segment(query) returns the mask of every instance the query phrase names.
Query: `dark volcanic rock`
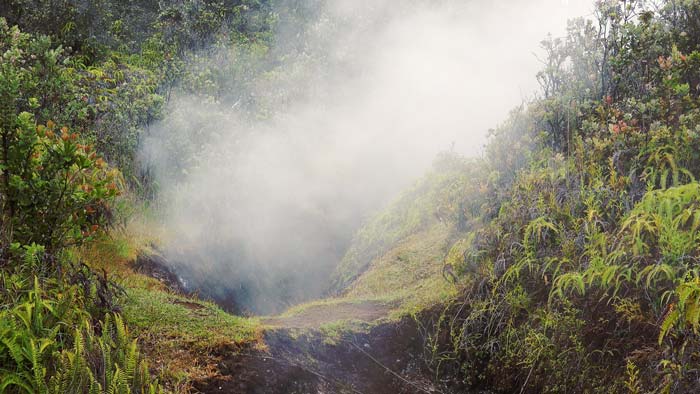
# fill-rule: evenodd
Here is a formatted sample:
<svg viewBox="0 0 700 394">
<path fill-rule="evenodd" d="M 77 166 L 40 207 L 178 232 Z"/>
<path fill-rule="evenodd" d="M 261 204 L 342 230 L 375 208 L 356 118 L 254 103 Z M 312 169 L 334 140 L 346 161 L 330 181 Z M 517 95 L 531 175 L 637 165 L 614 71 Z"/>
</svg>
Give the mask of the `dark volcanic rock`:
<svg viewBox="0 0 700 394">
<path fill-rule="evenodd" d="M 134 269 L 135 271 L 146 275 L 156 279 L 164 284 L 173 291 L 181 293 L 185 293 L 185 289 L 178 276 L 170 266 L 167 260 L 161 255 L 157 253 L 140 252 L 134 264 Z"/>
</svg>

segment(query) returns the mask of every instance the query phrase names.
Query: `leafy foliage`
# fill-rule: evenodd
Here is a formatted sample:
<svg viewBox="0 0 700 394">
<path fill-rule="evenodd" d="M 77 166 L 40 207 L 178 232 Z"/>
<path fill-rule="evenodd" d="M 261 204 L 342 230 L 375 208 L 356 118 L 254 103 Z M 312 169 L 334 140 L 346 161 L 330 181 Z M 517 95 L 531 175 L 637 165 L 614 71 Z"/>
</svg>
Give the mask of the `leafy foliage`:
<svg viewBox="0 0 700 394">
<path fill-rule="evenodd" d="M 146 366 L 139 357 L 135 341 L 130 338 L 113 302 L 118 289 L 104 274 L 98 275 L 85 264 L 74 261 L 65 248 L 90 240 L 111 222 L 110 203 L 125 186 L 120 171 L 108 165 L 103 156 L 130 172 L 137 141 L 135 132 L 158 112 L 163 99 L 154 92 L 159 81 L 153 72 L 138 65 L 123 52 L 107 57 L 106 52 L 84 39 L 75 36 L 76 21 L 52 20 L 41 26 L 32 26 L 31 30 L 49 34 L 27 34 L 0 17 L 0 371 L 0 392 L 15 393 L 92 392 L 158 392 L 158 385 L 152 383 Z M 65 12 L 65 18 L 72 18 L 75 7 L 53 8 L 47 14 L 24 1 L 11 1 L 0 4 L 2 16 L 37 18 Z M 61 22 L 67 23 L 58 30 L 51 29 Z"/>
<path fill-rule="evenodd" d="M 487 206 L 495 216 L 483 215 L 484 223 L 454 234 L 456 248 L 462 248 L 463 296 L 447 307 L 431 338 L 430 354 L 437 375 L 460 387 L 487 387 L 509 392 L 689 392 L 698 390 L 695 366 L 700 345 L 700 286 L 698 269 L 700 184 L 696 182 L 700 167 L 697 145 L 700 132 L 698 67 L 700 2 L 608 1 L 598 2 L 594 21 L 571 21 L 567 37 L 542 42 L 548 56 L 539 77 L 544 96 L 511 115 L 511 120 L 493 133 L 482 168 L 495 176 L 476 196 L 490 196 Z M 480 198 L 465 193 L 462 200 Z M 505 160 L 509 151 L 517 160 Z"/>
<path fill-rule="evenodd" d="M 32 115 L 26 112 L 19 115 L 14 126 L 4 130 L 2 137 L 9 145 L 2 158 L 4 184 L 1 190 L 5 198 L 5 216 L 10 224 L 10 241 L 25 245 L 33 243 L 43 245 L 51 252 L 90 236 L 96 232 L 107 208 L 106 203 L 118 193 L 119 173 L 115 170 L 108 170 L 105 162 L 94 154 L 90 146 L 79 144 L 77 133 L 70 133 L 66 126 L 57 131 L 55 124 L 50 121 L 45 125 L 35 126 Z"/>
<path fill-rule="evenodd" d="M 80 300 L 73 288 L 67 288 L 62 292 L 50 292 L 46 294 L 35 277 L 33 288 L 27 295 L 26 299 L 18 301 L 12 308 L 0 310 L 0 391 L 8 393 L 106 393 L 159 392 L 158 384 L 151 382 L 147 366 L 139 357 L 135 340 L 131 340 L 119 315 L 106 315 L 100 326 L 101 334 L 95 332 L 86 312 L 76 307 L 75 302 Z"/>
</svg>

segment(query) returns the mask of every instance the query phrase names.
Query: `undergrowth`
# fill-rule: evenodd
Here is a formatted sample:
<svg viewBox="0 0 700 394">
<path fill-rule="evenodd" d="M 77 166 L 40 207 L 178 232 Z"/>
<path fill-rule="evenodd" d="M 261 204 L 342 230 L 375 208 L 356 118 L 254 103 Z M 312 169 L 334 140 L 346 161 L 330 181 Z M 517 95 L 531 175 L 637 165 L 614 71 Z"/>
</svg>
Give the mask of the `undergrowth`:
<svg viewBox="0 0 700 394">
<path fill-rule="evenodd" d="M 543 41 L 551 60 L 539 76 L 544 96 L 511 114 L 511 120 L 495 131 L 482 163 L 482 172 L 470 181 L 483 186 L 480 190 L 463 190 L 463 201 L 484 201 L 477 216 L 464 212 L 471 225 L 458 235 L 447 261 L 457 265 L 464 288 L 425 329 L 426 355 L 438 380 L 451 387 L 482 388 L 504 392 L 693 392 L 699 389 L 696 367 L 700 348 L 700 275 L 698 271 L 700 212 L 700 154 L 697 149 L 700 138 L 700 2 L 664 2 L 656 7 L 645 1 L 618 2 L 598 2 L 594 21 L 577 20 L 570 23 L 568 37 Z"/>
</svg>

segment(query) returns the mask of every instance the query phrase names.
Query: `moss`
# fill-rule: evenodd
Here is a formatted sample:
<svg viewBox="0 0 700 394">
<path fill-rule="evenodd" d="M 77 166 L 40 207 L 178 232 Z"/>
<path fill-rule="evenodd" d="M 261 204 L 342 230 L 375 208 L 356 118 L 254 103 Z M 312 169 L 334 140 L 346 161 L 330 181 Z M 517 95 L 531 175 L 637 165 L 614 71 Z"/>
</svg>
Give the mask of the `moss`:
<svg viewBox="0 0 700 394">
<path fill-rule="evenodd" d="M 238 317 L 226 313 L 213 304 L 157 290 L 130 288 L 123 300 L 123 314 L 127 323 L 138 337 L 141 346 L 151 366 L 157 370 L 166 385 L 172 389 L 188 386 L 191 381 L 207 378 L 218 373 L 217 365 L 223 355 L 228 356 L 245 347 L 258 345 L 261 341 L 261 334 L 258 320 Z"/>
<path fill-rule="evenodd" d="M 327 307 L 331 308 L 341 304 L 361 304 L 365 302 L 382 301 L 382 299 L 376 298 L 360 298 L 339 297 L 335 298 L 327 298 L 313 301 L 293 306 L 278 316 L 282 318 L 292 317 L 303 314 L 311 309 L 321 307 Z"/>
<path fill-rule="evenodd" d="M 372 262 L 371 266 L 348 290 L 346 298 L 353 299 L 378 299 L 391 300 L 397 304 L 393 314 L 397 317 L 448 299 L 457 294 L 457 287 L 443 278 L 442 274 L 443 262 L 449 243 L 450 228 L 442 224 L 436 224 L 428 230 L 413 235 L 398 244 L 388 252 Z"/>
</svg>

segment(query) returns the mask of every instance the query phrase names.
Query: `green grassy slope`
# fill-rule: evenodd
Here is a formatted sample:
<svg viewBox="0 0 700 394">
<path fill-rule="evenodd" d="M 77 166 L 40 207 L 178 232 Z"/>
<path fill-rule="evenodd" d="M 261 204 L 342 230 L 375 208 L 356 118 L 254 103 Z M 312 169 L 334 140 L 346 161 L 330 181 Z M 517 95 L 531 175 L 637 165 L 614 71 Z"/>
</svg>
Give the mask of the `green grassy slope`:
<svg viewBox="0 0 700 394">
<path fill-rule="evenodd" d="M 478 164 L 446 152 L 437 159 L 432 170 L 386 209 L 371 220 L 357 233 L 351 246 L 335 271 L 331 289 L 335 293 L 354 298 L 404 298 L 420 289 L 434 287 L 436 295 L 448 291 L 447 281 L 442 279 L 443 264 L 449 263 L 445 258 L 453 242 L 460 238 L 469 221 L 478 215 L 478 201 L 462 201 L 463 196 L 473 193 L 472 189 L 480 187 L 473 182 Z"/>
<path fill-rule="evenodd" d="M 173 291 L 160 281 L 135 271 L 133 265 L 139 253 L 154 253 L 149 245 L 158 244 L 164 235 L 162 229 L 144 218 L 148 216 L 142 212 L 127 219 L 124 227 L 111 231 L 109 235 L 89 243 L 73 251 L 74 258 L 87 263 L 95 270 L 104 270 L 108 277 L 124 289 L 124 293 L 118 299 L 122 316 L 140 345 L 142 352 L 166 389 L 173 392 L 189 392 L 193 381 L 207 378 L 217 374 L 217 364 L 224 356 L 228 357 L 243 349 L 262 346 L 260 324 L 258 319 L 234 316 L 225 312 L 213 303 L 201 300 L 194 296 L 184 296 Z"/>
</svg>

